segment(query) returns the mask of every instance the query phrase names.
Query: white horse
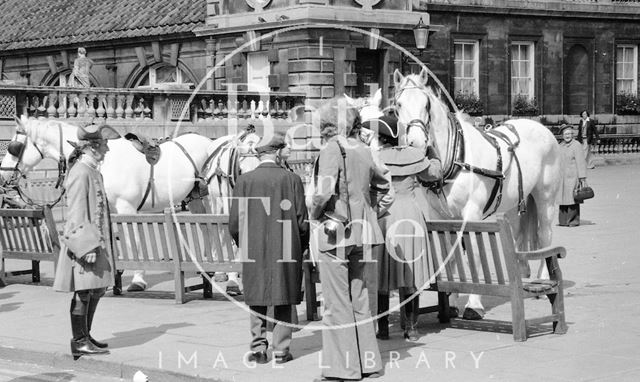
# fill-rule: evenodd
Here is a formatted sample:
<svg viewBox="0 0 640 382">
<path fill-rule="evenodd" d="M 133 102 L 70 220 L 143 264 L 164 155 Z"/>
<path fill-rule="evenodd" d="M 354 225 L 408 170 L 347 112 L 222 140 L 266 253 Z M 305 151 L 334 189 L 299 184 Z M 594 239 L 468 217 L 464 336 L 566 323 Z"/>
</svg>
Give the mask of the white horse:
<svg viewBox="0 0 640 382">
<path fill-rule="evenodd" d="M 429 144 L 439 150 L 445 174 L 450 173 L 443 189 L 451 215 L 440 218 L 456 218 L 468 220 L 480 220 L 493 213 L 504 212 L 512 226 L 518 250 L 527 250 L 545 247 L 551 244 L 553 222 L 556 215 L 556 199 L 561 176 L 560 155 L 556 139 L 546 127 L 537 122 L 524 119 L 510 120 L 493 129 L 489 137 L 472 126 L 460 111 L 451 116 L 447 106 L 431 87 L 427 87 L 428 73 L 424 67 L 419 75 L 412 74 L 405 77 L 398 71 L 394 72 L 395 92 L 395 104 L 400 126 L 405 126 L 407 143 L 425 149 Z M 477 319 L 482 317 L 484 309 L 478 295 L 470 295 L 465 311 L 466 318 Z M 487 175 L 504 175 L 501 191 L 498 180 Z M 546 266 L 541 266 L 542 277 L 548 277 Z M 518 207 L 524 207 L 526 202 L 526 212 L 517 215 Z M 491 197 L 495 186 L 501 197 Z M 479 169 L 487 170 L 483 176 L 473 171 Z M 502 169 L 497 168 L 501 156 Z"/>
<path fill-rule="evenodd" d="M 204 165 L 208 163 L 220 163 L 224 166 L 230 159 L 229 152 L 219 158 L 208 159 L 214 154 L 215 142 L 206 137 L 193 133 L 180 136 L 160 144 L 161 155 L 153 170 L 153 182 L 150 182 L 151 174 L 151 165 L 145 160 L 145 155 L 138 151 L 131 142 L 123 138 L 109 141 L 109 150 L 101 166 L 107 198 L 115 213 L 130 214 L 140 211 L 161 211 L 166 208 L 174 206 L 187 198 L 199 179 L 212 179 L 210 172 L 215 171 L 216 167 Z M 0 175 L 5 180 L 14 178 L 16 174 L 26 175 L 46 157 L 66 163 L 74 148 L 68 141 L 77 142 L 77 126 L 65 122 L 29 119 L 23 116 L 17 123 L 15 142 L 21 142 L 23 149 L 9 151 L 2 161 Z M 136 270 L 132 283 L 145 289 L 144 272 Z M 254 161 L 238 161 L 240 171 L 249 171 L 256 167 Z M 217 189 L 210 184 L 209 193 L 217 196 Z M 246 152 L 248 147 L 240 147 L 237 152 Z M 227 183 L 228 178 L 222 178 L 222 182 Z M 229 144 L 229 139 L 221 143 Z"/>
</svg>

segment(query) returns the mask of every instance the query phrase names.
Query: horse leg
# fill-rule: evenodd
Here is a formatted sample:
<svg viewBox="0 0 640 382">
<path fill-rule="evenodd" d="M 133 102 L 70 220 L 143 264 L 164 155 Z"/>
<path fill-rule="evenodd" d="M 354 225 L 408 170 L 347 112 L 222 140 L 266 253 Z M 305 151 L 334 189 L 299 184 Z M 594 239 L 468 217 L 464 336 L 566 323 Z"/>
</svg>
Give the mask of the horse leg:
<svg viewBox="0 0 640 382">
<path fill-rule="evenodd" d="M 479 320 L 484 317 L 485 311 L 481 301 L 480 295 L 470 294 L 463 313 L 463 319 L 470 320 Z M 469 203 L 465 208 L 463 212 L 463 220 L 479 220 L 483 214 L 479 203 Z M 476 257 L 475 263 L 480 265 L 480 259 Z M 468 265 L 468 259 L 465 259 Z"/>
<path fill-rule="evenodd" d="M 551 245 L 552 241 L 552 229 L 554 220 L 557 213 L 557 210 L 555 202 L 555 198 L 548 198 L 544 199 L 540 198 L 540 203 L 538 203 L 538 248 L 544 248 Z M 538 272 L 538 278 L 543 279 L 549 279 L 549 273 L 545 260 L 541 260 Z"/>
<path fill-rule="evenodd" d="M 134 292 L 143 291 L 147 289 L 147 284 L 145 280 L 144 281 L 145 271 L 143 270 L 135 270 L 133 278 L 131 283 L 126 290 L 129 292 Z M 122 214 L 133 214 L 137 213 L 137 208 L 127 201 L 123 199 L 117 199 L 115 205 L 116 212 Z"/>
</svg>

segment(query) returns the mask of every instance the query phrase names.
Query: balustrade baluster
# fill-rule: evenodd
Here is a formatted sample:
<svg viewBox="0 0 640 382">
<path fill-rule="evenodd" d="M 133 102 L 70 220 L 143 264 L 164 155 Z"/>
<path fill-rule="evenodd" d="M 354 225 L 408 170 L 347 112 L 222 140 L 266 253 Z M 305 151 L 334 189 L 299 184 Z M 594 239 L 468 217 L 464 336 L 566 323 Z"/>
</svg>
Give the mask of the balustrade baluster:
<svg viewBox="0 0 640 382">
<path fill-rule="evenodd" d="M 249 113 L 248 118 L 252 119 L 257 119 L 257 115 L 261 114 L 260 113 L 260 110 L 258 110 L 255 100 L 251 100 L 248 106 L 249 110 L 248 108 Z"/>
<path fill-rule="evenodd" d="M 67 95 L 68 105 L 67 112 L 68 118 L 75 118 L 77 110 L 75 106 L 76 102 L 78 102 L 79 98 L 77 93 L 71 93 Z"/>
<path fill-rule="evenodd" d="M 98 106 L 96 110 L 97 116 L 99 118 L 105 118 L 105 114 L 106 110 L 104 106 L 106 102 L 106 94 L 99 94 L 98 97 Z"/>
<path fill-rule="evenodd" d="M 106 95 L 106 118 L 112 119 L 115 118 L 115 110 L 114 106 L 115 100 L 115 95 L 110 93 Z"/>
<path fill-rule="evenodd" d="M 124 117 L 124 109 L 123 105 L 125 101 L 125 95 L 123 94 L 120 94 L 116 95 L 116 101 L 117 105 L 115 110 L 116 118 L 119 119 L 123 119 Z"/>
<path fill-rule="evenodd" d="M 152 119 L 152 112 L 150 108 L 148 106 L 145 99 L 144 98 L 142 99 L 143 105 L 143 119 L 148 120 Z"/>
<path fill-rule="evenodd" d="M 78 97 L 77 116 L 77 117 L 81 117 L 85 116 L 86 110 L 86 100 L 87 94 L 85 93 L 80 93 Z"/>
<path fill-rule="evenodd" d="M 47 118 L 55 118 L 57 111 L 57 109 L 55 105 L 56 101 L 56 94 L 54 93 L 50 93 L 49 96 L 49 105 L 47 109 Z"/>
<path fill-rule="evenodd" d="M 138 101 L 136 108 L 134 110 L 134 115 L 135 119 L 142 119 L 143 117 L 143 108 L 144 110 L 143 103 L 144 101 L 141 97 Z"/>
<path fill-rule="evenodd" d="M 222 115 L 221 113 L 223 119 L 228 119 L 229 112 L 228 109 L 227 105 L 225 102 L 224 104 L 222 100 L 219 100 L 218 106 L 221 110 Z"/>
<path fill-rule="evenodd" d="M 237 100 L 233 100 L 229 99 L 228 102 L 228 118 L 230 119 L 237 118 L 238 102 Z"/>
<path fill-rule="evenodd" d="M 47 104 L 48 100 L 48 96 L 44 95 L 41 96 L 39 95 L 36 100 L 37 100 L 37 110 L 36 114 L 38 119 L 45 119 L 47 115 L 47 110 L 45 106 Z"/>
<path fill-rule="evenodd" d="M 287 109 L 287 104 L 286 99 L 283 99 L 281 102 L 277 111 L 278 117 L 278 118 L 284 119 L 286 114 L 285 110 Z"/>
<path fill-rule="evenodd" d="M 126 120 L 127 119 L 132 119 L 134 114 L 133 105 L 135 96 L 132 94 L 126 94 L 126 106 L 124 112 Z"/>
<path fill-rule="evenodd" d="M 95 103 L 96 101 L 97 95 L 93 93 L 89 93 L 87 97 L 87 105 L 86 114 L 85 116 L 89 118 L 94 118 L 96 115 Z"/>
<path fill-rule="evenodd" d="M 212 96 L 210 99 L 205 99 L 206 101 L 205 116 L 206 120 L 210 121 L 214 119 L 214 108 L 215 102 Z"/>
<path fill-rule="evenodd" d="M 261 113 L 262 119 L 269 119 L 269 101 L 267 98 L 266 102 L 263 102 L 263 100 L 260 101 L 259 107 L 262 111 Z"/>
<path fill-rule="evenodd" d="M 58 105 L 57 110 L 58 118 L 62 119 L 67 117 L 67 116 L 68 94 L 60 92 L 59 94 L 58 92 Z"/>
<path fill-rule="evenodd" d="M 270 117 L 276 119 L 277 117 L 277 110 L 279 106 L 279 102 L 276 98 L 275 102 L 271 102 L 271 108 L 269 111 Z"/>
</svg>

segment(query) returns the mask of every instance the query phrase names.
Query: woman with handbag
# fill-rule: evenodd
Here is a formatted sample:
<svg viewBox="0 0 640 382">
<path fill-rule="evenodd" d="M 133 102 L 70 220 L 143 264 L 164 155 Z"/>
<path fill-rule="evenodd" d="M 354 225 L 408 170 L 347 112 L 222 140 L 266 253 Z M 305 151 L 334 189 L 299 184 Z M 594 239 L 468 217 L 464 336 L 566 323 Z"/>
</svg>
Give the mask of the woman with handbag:
<svg viewBox="0 0 640 382">
<path fill-rule="evenodd" d="M 580 225 L 580 206 L 581 200 L 576 201 L 574 197 L 574 192 L 580 185 L 586 181 L 586 176 L 587 166 L 582 146 L 578 141 L 574 139 L 573 130 L 570 125 L 562 125 L 560 129 L 563 139 L 560 143 L 560 150 L 562 154 L 561 168 L 563 172 L 560 188 L 560 198 L 559 225 L 572 227 Z"/>
<path fill-rule="evenodd" d="M 386 215 L 380 220 L 382 229 L 386 234 L 385 246 L 386 252 L 379 262 L 379 277 L 378 314 L 389 312 L 389 291 L 399 290 L 400 300 L 406 302 L 403 308 L 404 337 L 410 341 L 417 341 L 419 337 L 417 327 L 419 303 L 419 296 L 411 297 L 426 284 L 433 273 L 432 266 L 427 255 L 426 220 L 434 214 L 429 211 L 429 202 L 426 198 L 425 189 L 422 184 L 441 180 L 441 162 L 433 147 L 428 147 L 426 158 L 423 151 L 413 147 L 399 145 L 397 121 L 394 117 L 382 118 L 378 128 L 379 139 L 382 144 L 380 158 L 390 171 L 395 198 Z M 388 315 L 378 319 L 378 339 L 388 339 Z"/>
<path fill-rule="evenodd" d="M 65 181 L 67 200 L 67 217 L 61 239 L 63 243 L 55 275 L 54 289 L 58 291 L 74 292 L 70 308 L 72 333 L 71 352 L 75 360 L 84 355 L 93 355 L 108 354 L 107 345 L 94 339 L 90 333 L 96 308 L 107 287 L 114 285 L 114 253 L 112 248 L 110 218 L 107 198 L 99 168 L 108 150 L 107 140 L 120 138 L 119 134 L 108 125 L 91 125 L 78 127 L 78 142 L 69 160 L 70 169 Z"/>
</svg>

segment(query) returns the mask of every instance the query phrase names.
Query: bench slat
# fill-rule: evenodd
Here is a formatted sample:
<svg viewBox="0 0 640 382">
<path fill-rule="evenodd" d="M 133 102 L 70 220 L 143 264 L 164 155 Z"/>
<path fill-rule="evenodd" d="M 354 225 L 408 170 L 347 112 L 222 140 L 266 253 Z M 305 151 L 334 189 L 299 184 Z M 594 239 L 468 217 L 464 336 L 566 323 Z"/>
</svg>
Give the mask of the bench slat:
<svg viewBox="0 0 640 382">
<path fill-rule="evenodd" d="M 462 254 L 462 240 L 458 240 L 457 232 L 450 231 L 446 233 L 446 235 L 449 241 L 448 242 L 450 245 L 449 250 L 453 252 L 453 255 L 458 273 L 458 277 L 462 282 L 466 282 L 467 280 Z"/>
<path fill-rule="evenodd" d="M 487 254 L 484 240 L 484 236 L 482 232 L 476 232 L 476 239 L 478 246 L 479 256 L 481 261 L 482 267 L 485 283 L 492 284 L 491 267 L 490 269 L 489 263 L 488 254 Z"/>
<path fill-rule="evenodd" d="M 504 271 L 503 270 L 500 253 L 498 247 L 497 235 L 494 233 L 489 233 L 489 240 L 492 254 L 494 262 L 494 266 L 496 270 L 496 275 L 499 285 L 505 285 Z"/>
<path fill-rule="evenodd" d="M 469 232 L 464 232 L 463 235 L 462 241 L 464 244 L 467 253 L 466 257 L 468 260 L 472 283 L 479 283 L 478 270 L 475 259 L 475 253 Z M 480 253 L 477 254 L 480 256 Z"/>
</svg>

